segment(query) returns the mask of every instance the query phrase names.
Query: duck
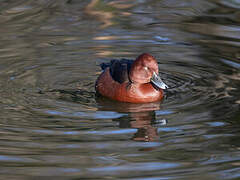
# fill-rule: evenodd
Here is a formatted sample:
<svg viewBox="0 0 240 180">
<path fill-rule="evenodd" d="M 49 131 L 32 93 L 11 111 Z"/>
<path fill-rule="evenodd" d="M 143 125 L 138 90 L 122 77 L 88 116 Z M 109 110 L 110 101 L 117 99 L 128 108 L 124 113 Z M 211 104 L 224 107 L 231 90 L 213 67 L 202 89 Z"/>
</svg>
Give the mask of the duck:
<svg viewBox="0 0 240 180">
<path fill-rule="evenodd" d="M 148 53 L 143 53 L 134 60 L 124 59 L 114 59 L 107 63 L 101 63 L 100 66 L 103 71 L 99 76 L 96 81 L 95 86 L 96 93 L 100 95 L 117 101 L 131 103 L 147 103 L 159 101 L 163 99 L 164 94 L 163 90 L 169 88 L 162 80 L 159 75 L 159 70 L 157 60 L 153 56 Z"/>
</svg>

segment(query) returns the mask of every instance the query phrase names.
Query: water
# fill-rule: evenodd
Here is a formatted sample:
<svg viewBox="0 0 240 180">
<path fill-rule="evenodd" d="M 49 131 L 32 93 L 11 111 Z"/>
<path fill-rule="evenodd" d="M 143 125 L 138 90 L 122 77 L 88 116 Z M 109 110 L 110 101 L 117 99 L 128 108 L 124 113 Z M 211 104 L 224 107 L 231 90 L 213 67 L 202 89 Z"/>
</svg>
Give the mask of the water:
<svg viewBox="0 0 240 180">
<path fill-rule="evenodd" d="M 96 0 L 88 1 L 66 0 L 51 1 L 47 0 L 1 1 L 0 12 L 0 86 L 0 135 L 0 179 L 34 179 L 38 178 L 65 179 L 130 179 L 134 180 L 177 179 L 240 179 L 240 135 L 239 112 L 240 97 L 239 93 L 240 83 L 240 10 L 240 2 L 236 0 L 228 0 L 176 1 L 172 0 L 152 1 L 139 0 L 135 1 L 104 1 Z M 95 97 L 94 83 L 101 71 L 98 65 L 113 58 L 128 58 L 133 59 L 143 52 L 148 52 L 157 58 L 162 78 L 170 87 L 162 102 L 143 104 L 133 104 L 116 102 L 100 97 Z"/>
</svg>

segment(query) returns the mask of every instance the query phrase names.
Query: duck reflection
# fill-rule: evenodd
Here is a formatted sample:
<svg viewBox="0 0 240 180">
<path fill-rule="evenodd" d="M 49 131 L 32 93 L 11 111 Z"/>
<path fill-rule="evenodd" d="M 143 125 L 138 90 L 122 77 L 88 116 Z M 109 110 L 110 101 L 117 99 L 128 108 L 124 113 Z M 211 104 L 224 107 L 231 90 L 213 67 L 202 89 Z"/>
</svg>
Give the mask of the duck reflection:
<svg viewBox="0 0 240 180">
<path fill-rule="evenodd" d="M 102 97 L 100 97 L 96 99 L 99 109 L 97 110 L 106 111 L 115 111 L 123 113 L 127 113 L 127 118 L 126 116 L 115 119 L 113 120 L 119 122 L 119 127 L 122 128 L 135 128 L 138 130 L 137 131 L 132 138 L 133 140 L 138 141 L 154 141 L 158 140 L 159 136 L 158 135 L 157 127 L 153 127 L 156 123 L 156 116 L 155 111 L 160 109 L 160 102 L 149 103 L 139 104 L 125 103 L 113 101 L 107 99 Z"/>
<path fill-rule="evenodd" d="M 157 128 L 156 126 L 159 125 L 166 124 L 166 120 L 157 120 L 155 111 L 160 110 L 160 106 L 161 102 L 156 102 L 140 104 L 127 103 L 115 101 L 103 97 L 96 94 L 95 99 L 97 105 L 95 111 L 109 111 L 122 113 L 126 113 L 128 116 L 123 116 L 112 120 L 115 121 L 119 121 L 119 128 L 133 128 L 137 129 L 137 131 L 132 138 L 133 140 L 138 141 L 155 141 L 159 139 Z M 71 101 L 77 102 L 81 101 L 81 103 L 90 103 L 87 97 L 93 97 L 90 99 L 94 99 L 94 92 L 90 93 L 80 90 L 59 90 L 55 89 L 48 92 L 54 93 L 53 92 L 57 93 L 58 98 L 65 101 Z M 83 95 L 87 93 L 88 96 Z"/>
<path fill-rule="evenodd" d="M 133 119 L 134 120 L 130 121 L 130 127 L 135 128 L 138 130 L 134 135 L 133 138 L 133 140 L 140 141 L 154 141 L 158 139 L 158 137 L 157 128 L 153 126 L 154 123 L 156 119 L 155 118 L 155 111 L 148 111 L 144 112 L 139 112 L 130 114 L 130 117 L 131 115 Z"/>
</svg>

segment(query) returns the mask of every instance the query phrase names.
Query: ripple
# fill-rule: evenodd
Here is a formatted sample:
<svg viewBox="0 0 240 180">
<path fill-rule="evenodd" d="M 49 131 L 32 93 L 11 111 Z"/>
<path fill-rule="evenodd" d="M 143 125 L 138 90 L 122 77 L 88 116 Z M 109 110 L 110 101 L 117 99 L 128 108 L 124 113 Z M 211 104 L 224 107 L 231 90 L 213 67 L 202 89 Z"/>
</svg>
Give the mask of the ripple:
<svg viewBox="0 0 240 180">
<path fill-rule="evenodd" d="M 228 65 L 237 69 L 240 69 L 240 63 L 235 62 L 225 59 L 221 59 L 221 61 Z"/>
<path fill-rule="evenodd" d="M 95 168 L 89 168 L 88 170 L 95 172 L 99 172 L 104 173 L 108 172 L 114 173 L 116 171 L 128 171 L 128 172 L 141 170 L 144 169 L 144 171 L 149 171 L 165 169 L 172 168 L 179 166 L 177 163 L 131 163 L 133 164 L 118 166 L 111 166 Z"/>
<path fill-rule="evenodd" d="M 51 115 L 55 115 L 65 117 L 82 117 L 80 118 L 84 117 L 90 119 L 114 119 L 119 118 L 125 116 L 125 114 L 118 113 L 116 112 L 106 111 L 90 112 L 86 113 L 88 112 L 64 112 L 51 110 L 47 110 L 44 112 Z"/>
</svg>

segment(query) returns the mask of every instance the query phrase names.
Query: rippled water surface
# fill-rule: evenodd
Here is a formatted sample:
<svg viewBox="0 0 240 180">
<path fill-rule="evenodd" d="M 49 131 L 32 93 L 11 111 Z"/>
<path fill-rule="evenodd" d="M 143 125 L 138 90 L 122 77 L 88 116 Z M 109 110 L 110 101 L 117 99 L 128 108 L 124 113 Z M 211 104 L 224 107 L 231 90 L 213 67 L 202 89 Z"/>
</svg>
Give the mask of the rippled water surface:
<svg viewBox="0 0 240 180">
<path fill-rule="evenodd" d="M 160 0 L 141 0 L 131 1 L 91 0 L 87 1 L 69 0 L 20 0 L 16 1 L 2 0 L 0 4 L 0 114 L 0 179 L 106 179 L 156 180 L 161 179 L 240 179 L 240 93 L 240 0 L 235 0 Z M 133 59 L 143 52 L 148 52 L 157 58 L 162 78 L 171 87 L 166 91 L 163 102 L 140 104 L 120 103 L 96 96 L 94 88 L 95 80 L 101 72 L 99 64 L 114 58 L 126 58 Z"/>
</svg>

